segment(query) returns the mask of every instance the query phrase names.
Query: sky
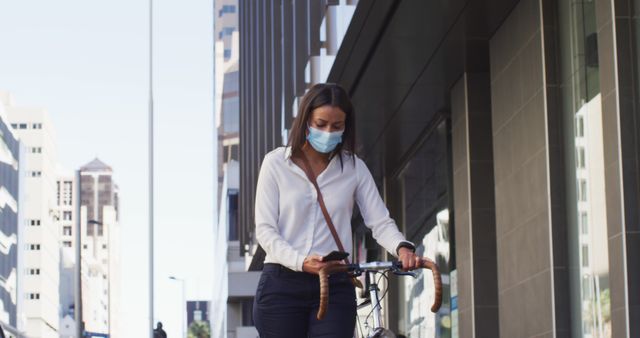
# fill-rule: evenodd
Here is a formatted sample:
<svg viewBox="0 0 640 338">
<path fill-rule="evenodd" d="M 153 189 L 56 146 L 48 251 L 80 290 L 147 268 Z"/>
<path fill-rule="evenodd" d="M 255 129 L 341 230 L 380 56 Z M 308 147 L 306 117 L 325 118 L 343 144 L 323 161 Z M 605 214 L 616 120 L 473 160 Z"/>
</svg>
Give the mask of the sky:
<svg viewBox="0 0 640 338">
<path fill-rule="evenodd" d="M 146 334 L 148 319 L 148 129 L 148 1 L 23 0 L 0 2 L 0 89 L 13 93 L 15 105 L 47 109 L 54 124 L 60 165 L 70 172 L 98 157 L 113 168 L 121 199 L 122 323 L 125 337 L 142 337 Z M 212 263 L 212 241 L 215 213 L 216 169 L 214 165 L 213 70 L 213 1 L 198 0 L 180 1 L 154 0 L 154 26 L 155 156 L 155 274 L 156 294 L 155 321 L 161 320 L 170 338 L 180 336 L 182 315 L 182 284 L 168 278 L 174 276 L 185 280 L 186 299 L 207 299 L 211 297 L 212 280 L 219 277 Z"/>
</svg>

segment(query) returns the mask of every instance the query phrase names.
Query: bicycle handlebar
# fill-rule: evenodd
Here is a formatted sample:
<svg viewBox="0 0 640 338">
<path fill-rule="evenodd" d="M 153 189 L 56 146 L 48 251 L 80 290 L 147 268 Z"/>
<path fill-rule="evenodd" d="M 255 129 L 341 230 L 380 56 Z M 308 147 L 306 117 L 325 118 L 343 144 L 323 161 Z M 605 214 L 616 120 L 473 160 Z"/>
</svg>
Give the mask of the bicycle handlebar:
<svg viewBox="0 0 640 338">
<path fill-rule="evenodd" d="M 366 271 L 393 270 L 397 262 L 375 262 L 359 264 L 351 264 L 347 265 L 337 262 L 329 262 L 319 271 L 320 287 L 320 303 L 317 318 L 319 320 L 323 319 L 327 309 L 329 301 L 329 284 L 328 279 L 329 275 L 340 272 L 357 271 Z M 420 263 L 418 268 L 425 268 L 431 270 L 434 279 L 435 297 L 434 302 L 431 308 L 432 312 L 436 313 L 442 305 L 442 287 L 441 276 L 437 266 L 434 262 L 424 257 L 420 257 Z"/>
</svg>

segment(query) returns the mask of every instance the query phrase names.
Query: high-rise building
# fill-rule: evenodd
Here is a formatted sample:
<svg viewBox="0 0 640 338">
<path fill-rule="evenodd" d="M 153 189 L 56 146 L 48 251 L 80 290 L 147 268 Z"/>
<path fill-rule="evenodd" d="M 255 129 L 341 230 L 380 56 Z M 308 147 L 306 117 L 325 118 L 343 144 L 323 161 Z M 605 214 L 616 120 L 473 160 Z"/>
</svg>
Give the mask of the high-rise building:
<svg viewBox="0 0 640 338">
<path fill-rule="evenodd" d="M 215 298 L 211 309 L 213 337 L 256 337 L 252 316 L 253 301 L 261 267 L 253 258 L 256 248 L 255 242 L 248 240 L 251 236 L 249 228 L 241 223 L 254 219 L 247 217 L 240 209 L 241 201 L 250 201 L 254 193 L 248 187 L 254 184 L 258 174 L 244 177 L 241 169 L 256 165 L 254 150 L 258 147 L 263 155 L 269 147 L 280 145 L 286 142 L 286 123 L 290 122 L 297 99 L 311 83 L 318 82 L 322 76 L 326 77 L 355 7 L 352 2 L 340 5 L 336 2 L 294 1 L 254 2 L 218 1 L 215 13 L 220 16 L 217 24 L 216 65 L 216 112 L 218 131 L 218 163 L 220 195 L 219 220 L 217 235 L 217 256 L 226 261 L 220 266 L 228 277 L 221 287 L 215 286 L 213 290 L 227 299 L 227 310 L 216 309 L 217 302 Z M 239 99 L 242 90 L 250 91 L 261 98 L 260 105 L 247 105 Z M 304 37 L 311 30 L 322 31 L 326 44 L 320 47 L 320 41 L 312 41 Z M 250 37 L 258 31 L 273 33 L 274 41 Z M 245 81 L 259 81 L 265 86 L 253 86 L 246 82 L 247 87 L 243 87 L 241 82 L 244 76 L 249 77 Z M 318 48 L 316 55 L 293 47 L 307 48 L 309 43 Z M 260 61 L 258 65 L 247 62 L 250 57 Z M 294 73 L 297 81 L 297 91 L 292 87 Z M 311 24 L 305 19 L 309 16 L 315 19 Z M 245 31 L 238 31 L 238 23 Z"/>
<path fill-rule="evenodd" d="M 221 51 L 225 62 L 231 59 L 233 53 L 232 40 L 233 33 L 238 31 L 238 0 L 216 0 L 214 7 L 215 26 L 214 31 L 214 41 L 221 42 L 223 46 Z"/>
<path fill-rule="evenodd" d="M 119 329 L 118 316 L 120 308 L 120 256 L 119 190 L 113 179 L 113 169 L 97 158 L 80 168 L 80 198 L 81 207 L 80 222 L 81 240 L 82 312 L 85 331 L 102 334 L 107 333 L 111 336 L 119 336 Z M 71 239 L 71 248 L 76 244 Z"/>
<path fill-rule="evenodd" d="M 24 246 L 23 232 L 26 225 L 21 216 L 22 196 L 21 192 L 23 188 L 24 178 L 23 164 L 22 160 L 24 156 L 22 147 L 9 122 L 7 115 L 7 107 L 12 105 L 11 98 L 7 92 L 0 92 L 0 242 L 0 324 L 6 332 L 17 337 L 20 329 L 24 327 L 24 318 L 19 311 L 23 309 L 26 299 L 22 296 L 23 289 L 22 284 L 25 280 L 24 266 L 20 263 L 24 255 L 19 252 Z"/>
<path fill-rule="evenodd" d="M 225 171 L 224 164 L 232 160 L 238 160 L 238 139 L 239 122 L 238 79 L 238 17 L 237 0 L 216 0 L 214 13 L 216 17 L 214 34 L 215 38 L 215 101 L 216 126 L 218 134 L 218 157 L 217 161 L 218 171 L 218 197 L 220 197 L 222 183 Z"/>
<path fill-rule="evenodd" d="M 239 195 L 239 227 L 238 236 L 242 253 L 252 253 L 256 246 L 253 230 L 255 190 L 260 164 L 265 154 L 275 148 L 286 144 L 293 119 L 296 115 L 299 100 L 313 84 L 326 81 L 327 77 L 345 36 L 358 1 L 322 1 L 304 0 L 300 1 L 242 2 L 239 12 L 239 42 L 240 46 L 239 75 L 240 146 L 239 151 L 240 170 Z M 262 270 L 261 260 L 265 257 L 256 257 L 250 270 Z"/>
<path fill-rule="evenodd" d="M 61 236 L 61 261 L 60 272 L 61 276 L 60 297 L 61 305 L 60 328 L 60 338 L 76 337 L 75 309 L 76 244 L 77 217 L 80 216 L 81 274 L 82 315 L 85 331 L 98 334 L 107 334 L 118 337 L 118 318 L 120 290 L 119 247 L 120 226 L 118 216 L 118 188 L 113 180 L 113 169 L 98 159 L 94 160 L 80 168 L 80 196 L 77 195 L 77 184 L 75 176 L 61 174 L 57 180 L 58 225 Z M 78 202 L 81 203 L 81 215 L 76 215 Z"/>
<path fill-rule="evenodd" d="M 24 197 L 21 214 L 24 218 L 23 230 L 20 234 L 23 238 L 19 256 L 23 267 L 19 272 L 22 278 L 20 283 L 21 293 L 18 297 L 22 298 L 25 320 L 24 331 L 27 336 L 42 337 L 58 337 L 59 288 L 59 233 L 55 216 L 56 205 L 55 194 L 57 155 L 53 125 L 46 110 L 38 108 L 29 108 L 10 105 L 5 107 L 7 116 L 13 130 L 25 148 L 24 154 L 23 169 L 26 174 L 23 181 Z"/>
<path fill-rule="evenodd" d="M 438 314 L 428 311 L 433 291 L 428 271 L 420 272 L 417 279 L 407 278 L 390 283 L 383 310 L 385 326 L 408 337 L 640 337 L 640 249 L 638 201 L 640 197 L 640 90 L 638 1 L 593 0 L 581 2 L 524 0 L 488 1 L 370 1 L 360 0 L 325 80 L 321 74 L 317 79 L 341 84 L 349 93 L 355 106 L 358 154 L 368 166 L 391 213 L 406 237 L 418 245 L 417 252 L 435 260 L 441 268 L 445 300 Z M 253 245 L 253 197 L 261 160 L 266 152 L 285 142 L 280 136 L 294 116 L 295 98 L 303 95 L 310 81 L 305 81 L 307 58 L 322 54 L 322 5 L 349 1 L 242 2 L 239 8 L 240 56 L 240 229 L 241 249 Z M 392 259 L 373 242 L 360 217 L 353 220 L 354 258 L 361 260 Z"/>
<path fill-rule="evenodd" d="M 238 184 L 239 130 L 239 102 L 238 81 L 239 71 L 238 62 L 239 58 L 238 7 L 238 0 L 217 0 L 215 4 L 216 27 L 215 32 L 215 108 L 218 139 L 218 222 L 216 232 L 215 259 L 224 277 L 214 283 L 212 305 L 209 315 L 213 337 L 230 337 L 234 338 L 253 337 L 257 334 L 253 325 L 251 315 L 251 307 L 259 273 L 247 271 L 247 257 L 241 248 L 238 236 L 237 210 L 239 188 Z"/>
</svg>

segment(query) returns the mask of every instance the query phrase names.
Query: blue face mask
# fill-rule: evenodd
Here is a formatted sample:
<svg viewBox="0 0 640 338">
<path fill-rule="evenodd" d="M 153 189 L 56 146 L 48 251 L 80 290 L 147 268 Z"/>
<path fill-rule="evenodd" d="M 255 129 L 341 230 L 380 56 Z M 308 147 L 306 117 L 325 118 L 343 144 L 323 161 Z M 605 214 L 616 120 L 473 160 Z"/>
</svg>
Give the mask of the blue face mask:
<svg viewBox="0 0 640 338">
<path fill-rule="evenodd" d="M 321 153 L 328 153 L 334 150 L 339 143 L 341 143 L 344 130 L 340 131 L 332 132 L 327 132 L 308 126 L 309 133 L 307 136 L 307 140 L 315 150 Z"/>
</svg>

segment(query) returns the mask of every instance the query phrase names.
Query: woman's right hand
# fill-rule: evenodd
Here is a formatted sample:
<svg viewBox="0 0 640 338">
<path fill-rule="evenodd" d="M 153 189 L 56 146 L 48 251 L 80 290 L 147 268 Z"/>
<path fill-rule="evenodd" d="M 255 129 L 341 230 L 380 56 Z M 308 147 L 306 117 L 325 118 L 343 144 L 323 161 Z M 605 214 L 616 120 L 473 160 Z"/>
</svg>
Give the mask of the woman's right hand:
<svg viewBox="0 0 640 338">
<path fill-rule="evenodd" d="M 322 261 L 324 257 L 317 255 L 308 255 L 303 262 L 303 268 L 302 266 L 303 271 L 309 273 L 318 275 L 320 269 L 324 267 L 326 263 Z"/>
</svg>

